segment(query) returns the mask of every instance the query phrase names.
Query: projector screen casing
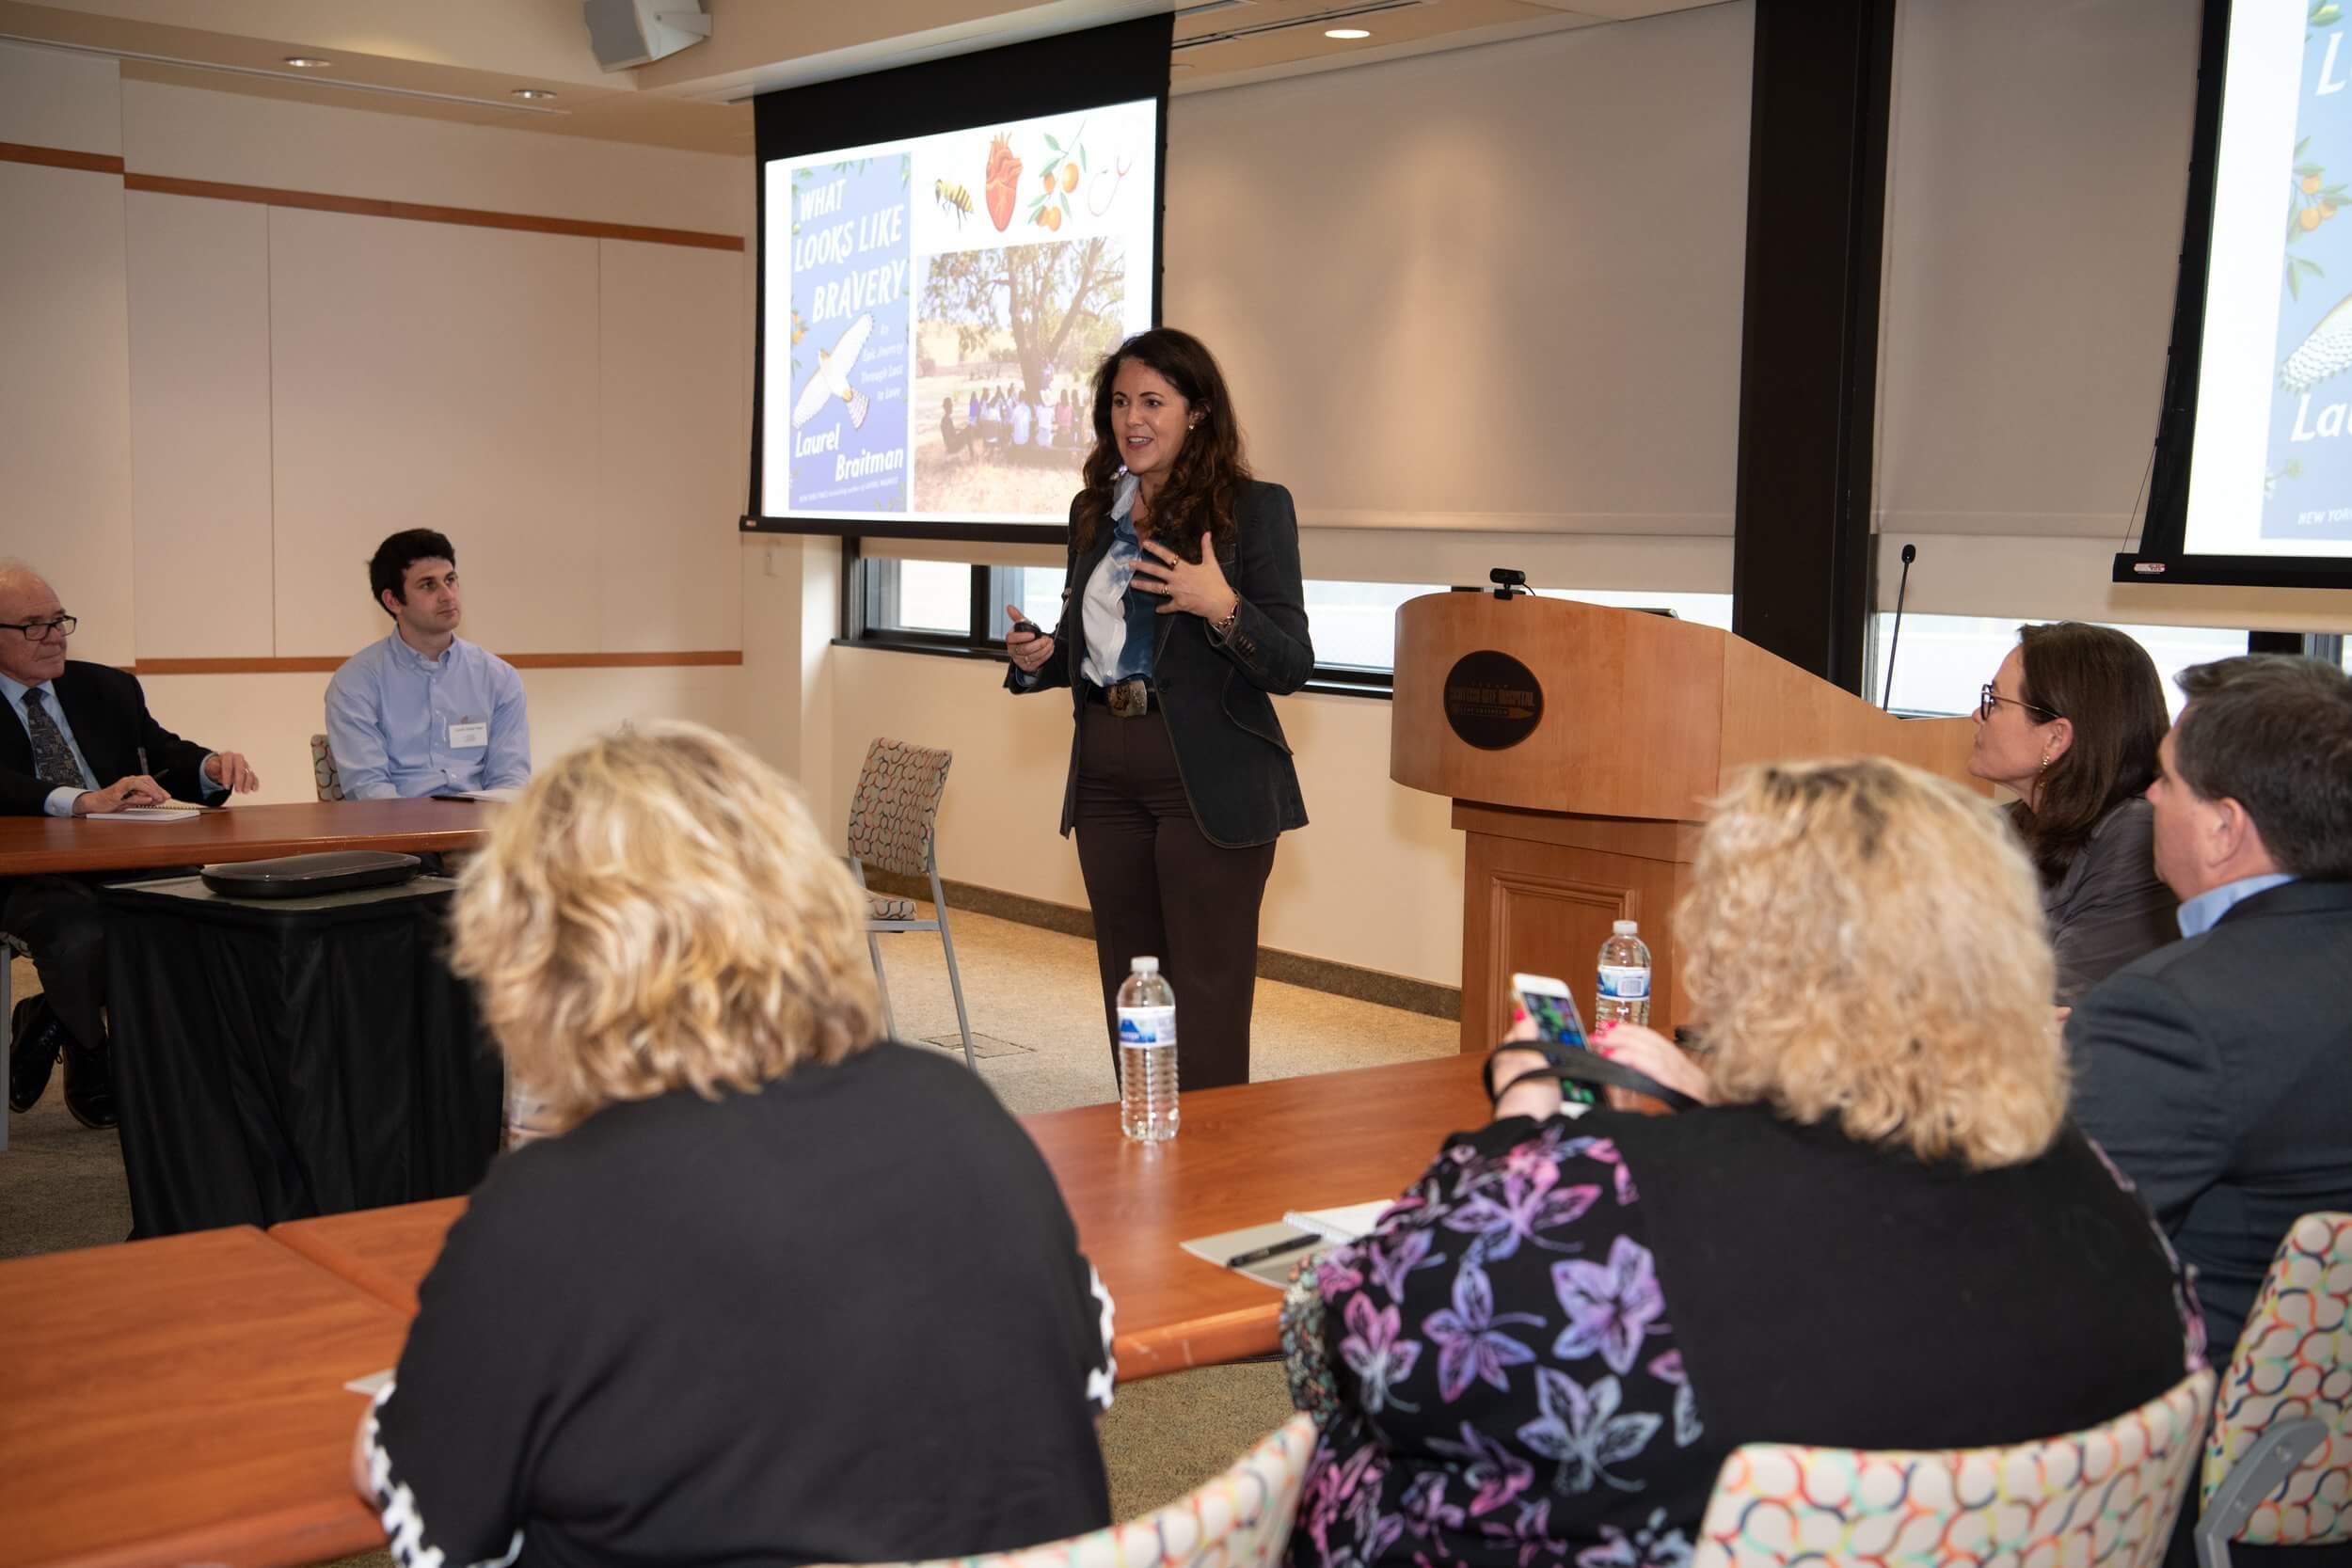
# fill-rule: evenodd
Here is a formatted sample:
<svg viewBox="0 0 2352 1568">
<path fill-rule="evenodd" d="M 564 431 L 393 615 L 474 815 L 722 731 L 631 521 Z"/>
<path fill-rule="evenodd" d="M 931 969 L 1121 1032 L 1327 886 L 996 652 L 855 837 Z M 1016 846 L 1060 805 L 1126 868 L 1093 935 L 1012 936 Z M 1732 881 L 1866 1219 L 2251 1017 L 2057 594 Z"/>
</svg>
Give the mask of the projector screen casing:
<svg viewBox="0 0 2352 1568">
<path fill-rule="evenodd" d="M 1160 234 L 1164 207 L 1168 60 L 1173 40 L 1173 15 L 1160 15 L 965 55 L 759 95 L 754 100 L 759 208 L 757 232 L 768 235 L 766 167 L 773 161 L 1147 99 L 1157 105 L 1153 159 L 1153 255 L 1148 271 L 1151 320 L 1160 319 L 1162 288 Z M 1053 544 L 1067 540 L 1065 522 L 1012 523 L 763 515 L 766 347 L 769 301 L 763 256 L 755 334 L 753 438 L 743 531 Z"/>
<path fill-rule="evenodd" d="M 2352 558 L 2281 554 L 2224 554 L 2191 552 L 2186 542 L 2209 284 L 2213 269 L 2214 228 L 2233 8 L 2231 0 L 2206 0 L 2201 39 L 2194 133 L 2175 311 L 2144 527 L 2138 549 L 2115 556 L 2111 579 L 2119 583 L 2171 583 L 2242 587 L 2352 588 Z"/>
</svg>

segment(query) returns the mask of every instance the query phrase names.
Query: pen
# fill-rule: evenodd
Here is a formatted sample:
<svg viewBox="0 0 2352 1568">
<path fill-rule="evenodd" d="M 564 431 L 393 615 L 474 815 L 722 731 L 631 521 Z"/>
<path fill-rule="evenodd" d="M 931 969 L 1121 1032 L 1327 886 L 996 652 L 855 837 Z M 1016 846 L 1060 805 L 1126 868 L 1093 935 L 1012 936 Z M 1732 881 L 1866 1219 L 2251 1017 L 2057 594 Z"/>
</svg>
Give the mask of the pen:
<svg viewBox="0 0 2352 1568">
<path fill-rule="evenodd" d="M 1227 1259 L 1227 1266 L 1236 1268 L 1245 1267 L 1323 1243 L 1326 1239 L 1318 1234 L 1310 1232 L 1234 1256 Z"/>
<path fill-rule="evenodd" d="M 145 776 L 151 777 L 148 757 L 143 747 L 138 747 L 136 752 L 140 773 Z"/>
</svg>

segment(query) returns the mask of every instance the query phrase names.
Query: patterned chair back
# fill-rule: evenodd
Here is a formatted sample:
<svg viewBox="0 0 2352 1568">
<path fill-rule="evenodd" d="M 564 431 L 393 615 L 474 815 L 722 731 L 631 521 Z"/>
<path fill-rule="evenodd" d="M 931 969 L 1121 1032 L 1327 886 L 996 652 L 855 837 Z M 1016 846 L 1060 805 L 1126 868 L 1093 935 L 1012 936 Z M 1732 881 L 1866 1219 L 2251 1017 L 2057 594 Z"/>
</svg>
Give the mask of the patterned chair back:
<svg viewBox="0 0 2352 1568">
<path fill-rule="evenodd" d="M 345 799 L 336 763 L 326 734 L 312 734 L 310 741 L 318 800 L 336 801 Z"/>
<path fill-rule="evenodd" d="M 898 875 L 920 877 L 928 874 L 936 816 L 952 760 L 952 752 L 878 737 L 871 745 L 863 767 L 849 817 L 848 848 L 864 865 Z"/>
<path fill-rule="evenodd" d="M 1795 1563 L 1873 1563 L 1884 1568 L 1928 1568 L 1991 1561 L 2066 1563 L 2074 1568 L 2152 1568 L 2162 1560 L 2213 1402 L 2215 1374 L 2199 1370 L 2163 1396 L 2105 1425 L 2065 1436 L 2011 1447 L 1936 1451 L 1859 1450 L 1768 1444 L 1744 1445 L 1726 1459 L 1705 1514 L 1693 1560 L 1698 1568 L 1783 1568 Z"/>
<path fill-rule="evenodd" d="M 2327 1437 L 2280 1485 L 2256 1506 L 2235 1540 L 2258 1545 L 2319 1545 L 2352 1540 L 2352 1213 L 2315 1212 L 2303 1215 L 2283 1240 L 2223 1379 L 2202 1468 L 2202 1495 L 2209 1499 L 2266 1428 L 2288 1420 L 2315 1419 L 2327 1428 Z"/>
<path fill-rule="evenodd" d="M 1232 1467 L 1180 1499 L 1136 1520 L 1056 1543 L 986 1556 L 937 1560 L 890 1568 L 1270 1568 L 1279 1561 L 1300 1502 L 1304 1472 L 1317 1438 L 1312 1418 L 1301 1414 L 1272 1433 Z"/>
</svg>

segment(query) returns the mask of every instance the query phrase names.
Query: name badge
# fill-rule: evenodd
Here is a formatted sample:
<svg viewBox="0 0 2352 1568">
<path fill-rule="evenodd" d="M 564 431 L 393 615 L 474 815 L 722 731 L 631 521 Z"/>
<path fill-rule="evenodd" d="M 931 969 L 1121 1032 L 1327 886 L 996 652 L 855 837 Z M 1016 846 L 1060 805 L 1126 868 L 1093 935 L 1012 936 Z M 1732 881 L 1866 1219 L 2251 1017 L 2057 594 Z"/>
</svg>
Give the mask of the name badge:
<svg viewBox="0 0 2352 1568">
<path fill-rule="evenodd" d="M 449 743 L 453 749 L 485 748 L 488 741 L 488 726 L 485 721 L 470 722 L 453 722 L 449 729 Z"/>
</svg>

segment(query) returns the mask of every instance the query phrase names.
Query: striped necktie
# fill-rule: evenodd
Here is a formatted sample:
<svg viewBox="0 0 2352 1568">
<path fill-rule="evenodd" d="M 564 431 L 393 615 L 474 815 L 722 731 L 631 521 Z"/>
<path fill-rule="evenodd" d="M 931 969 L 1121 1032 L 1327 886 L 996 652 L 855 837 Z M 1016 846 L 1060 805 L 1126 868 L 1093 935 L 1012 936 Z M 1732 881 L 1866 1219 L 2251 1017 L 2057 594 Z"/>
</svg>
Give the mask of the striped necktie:
<svg viewBox="0 0 2352 1568">
<path fill-rule="evenodd" d="M 44 692 L 39 687 L 26 689 L 24 700 L 26 726 L 32 749 L 35 775 L 39 782 L 51 787 L 86 788 L 87 780 L 60 729 L 47 710 Z"/>
</svg>

